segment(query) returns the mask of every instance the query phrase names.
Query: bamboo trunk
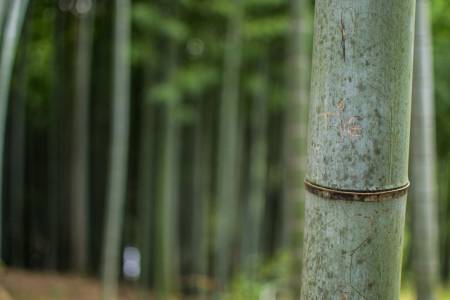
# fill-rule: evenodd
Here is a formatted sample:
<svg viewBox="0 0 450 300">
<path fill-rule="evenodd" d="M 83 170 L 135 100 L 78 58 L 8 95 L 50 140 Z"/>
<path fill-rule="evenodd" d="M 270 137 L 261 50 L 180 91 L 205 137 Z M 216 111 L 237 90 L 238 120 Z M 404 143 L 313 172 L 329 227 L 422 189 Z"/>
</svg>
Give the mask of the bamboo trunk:
<svg viewBox="0 0 450 300">
<path fill-rule="evenodd" d="M 178 247 L 177 222 L 174 221 L 178 219 L 177 213 L 178 169 L 177 158 L 178 130 L 174 113 L 175 106 L 168 104 L 166 111 L 166 117 L 164 150 L 161 169 L 161 179 L 160 192 L 156 209 L 157 213 L 156 220 L 156 241 L 155 284 L 158 296 L 158 299 L 165 299 L 177 289 L 178 264 L 179 260 Z"/>
<path fill-rule="evenodd" d="M 152 247 L 151 243 L 152 239 L 152 203 L 154 200 L 152 179 L 153 181 L 152 171 L 153 163 L 152 159 L 154 151 L 154 116 L 152 104 L 144 97 L 141 106 L 141 125 L 139 156 L 138 181 L 138 197 L 139 209 L 138 213 L 139 225 L 138 231 L 139 235 L 138 243 L 140 246 L 142 261 L 141 273 L 142 275 L 140 279 L 142 288 L 148 288 L 151 276 L 152 267 L 151 252 Z M 148 297 L 144 291 L 143 297 Z"/>
<path fill-rule="evenodd" d="M 239 87 L 241 60 L 241 39 L 242 5 L 238 0 L 234 0 L 232 5 L 235 9 L 229 19 L 225 44 L 223 84 L 220 105 L 220 113 L 217 179 L 217 193 L 215 201 L 217 201 L 217 216 L 214 239 L 214 276 L 221 288 L 227 287 L 230 272 L 231 256 L 237 211 L 237 201 L 238 195 L 236 178 L 237 174 L 238 124 Z"/>
<path fill-rule="evenodd" d="M 205 288 L 201 283 L 207 278 L 209 265 L 208 257 L 209 245 L 209 224 L 211 192 L 212 179 L 211 178 L 212 153 L 213 145 L 212 141 L 211 118 L 210 111 L 206 111 L 212 108 L 203 101 L 199 99 L 197 108 L 198 116 L 195 122 L 194 142 L 193 191 L 191 244 L 192 258 L 192 271 L 195 281 L 195 287 L 199 289 L 199 299 L 205 299 Z"/>
<path fill-rule="evenodd" d="M 11 104 L 11 116 L 10 121 L 11 131 L 10 144 L 9 148 L 10 154 L 9 171 L 8 173 L 10 181 L 10 198 L 11 244 L 9 248 L 12 258 L 12 262 L 15 266 L 24 267 L 25 257 L 25 234 L 24 227 L 25 221 L 24 217 L 25 191 L 25 176 L 26 158 L 25 154 L 26 146 L 26 102 L 28 87 L 27 65 L 28 49 L 28 30 L 24 30 L 24 42 L 22 45 L 18 59 L 19 63 L 17 67 L 17 76 L 15 77 L 14 92 L 14 99 Z"/>
<path fill-rule="evenodd" d="M 303 239 L 304 219 L 304 200 L 305 194 L 303 182 L 306 166 L 306 139 L 307 131 L 310 75 L 311 33 L 312 27 L 310 14 L 311 8 L 308 0 L 291 0 L 290 20 L 291 24 L 289 46 L 288 71 L 289 96 L 286 107 L 286 116 L 284 132 L 284 169 L 283 198 L 283 212 L 281 234 L 281 250 L 291 250 L 293 262 L 291 272 L 292 276 L 290 281 L 297 298 L 300 296 L 300 283 L 297 279 L 297 274 L 301 273 L 302 265 Z"/>
<path fill-rule="evenodd" d="M 128 146 L 129 141 L 130 77 L 129 52 L 130 42 L 130 12 L 131 4 L 129 0 L 115 0 L 114 62 L 113 95 L 112 134 L 110 159 L 106 217 L 104 240 L 103 246 L 102 287 L 102 299 L 107 300 L 114 300 L 118 298 L 117 283 L 120 272 L 119 268 L 124 205 L 126 197 Z"/>
<path fill-rule="evenodd" d="M 295 244 L 297 249 L 301 243 L 302 229 L 303 206 L 304 190 L 302 182 L 305 174 L 306 158 L 306 142 L 307 116 L 309 97 L 309 88 L 310 80 L 309 76 L 310 62 L 310 27 L 308 14 L 311 8 L 307 0 L 291 0 L 291 31 L 289 45 L 288 72 L 289 97 L 287 101 L 286 110 L 286 120 L 284 138 L 284 144 L 285 166 L 283 215 L 285 219 L 281 231 L 281 244 L 282 248 L 286 249 Z"/>
<path fill-rule="evenodd" d="M 89 213 L 88 206 L 89 201 L 88 197 L 89 193 L 89 160 L 88 156 L 89 148 L 89 107 L 90 91 L 91 59 L 93 38 L 94 12 L 92 7 L 86 12 L 79 17 L 77 60 L 75 82 L 75 93 L 73 127 L 73 134 L 71 168 L 72 173 L 71 180 L 71 189 L 72 205 L 71 209 L 72 233 L 71 246 L 73 267 L 79 272 L 85 272 L 87 267 L 88 235 L 88 217 Z"/>
<path fill-rule="evenodd" d="M 433 89 L 431 31 L 429 17 L 428 0 L 417 0 L 416 12 L 417 10 L 416 21 L 413 101 L 412 109 L 411 154 L 411 182 L 412 186 L 410 196 L 412 207 L 412 253 L 413 265 L 417 294 L 417 299 L 422 300 L 436 299 L 435 290 L 438 277 L 438 230 L 436 206 L 436 197 L 437 187 L 436 183 L 435 130 L 434 119 L 435 121 Z"/>
<path fill-rule="evenodd" d="M 8 99 L 9 95 L 11 78 L 14 64 L 16 50 L 18 43 L 28 4 L 28 0 L 16 0 L 12 5 L 5 26 L 1 48 L 0 65 L 0 262 L 2 259 L 2 226 L 3 188 L 3 179 L 4 151 L 6 124 L 6 120 L 8 108 Z"/>
<path fill-rule="evenodd" d="M 268 108 L 268 90 L 267 86 L 269 82 L 268 78 L 269 70 L 267 61 L 261 62 L 262 84 L 255 94 L 253 99 L 250 117 L 251 127 L 251 137 L 250 150 L 248 198 L 245 214 L 244 227 L 242 231 L 242 247 L 241 254 L 243 258 L 243 270 L 247 272 L 247 275 L 254 276 L 262 257 L 262 243 L 263 225 L 266 197 L 267 153 L 267 130 Z"/>
<path fill-rule="evenodd" d="M 49 177 L 48 192 L 50 223 L 51 231 L 49 232 L 50 254 L 52 258 L 50 265 L 54 270 L 58 270 L 58 252 L 59 215 L 58 204 L 60 197 L 61 184 L 60 183 L 61 178 L 59 172 L 59 167 L 61 158 L 60 143 L 60 132 L 61 98 L 63 98 L 63 90 L 61 82 L 63 81 L 60 77 L 62 66 L 63 50 L 61 46 L 63 42 L 63 31 L 65 26 L 62 26 L 63 22 L 63 18 L 60 12 L 55 5 L 54 21 L 53 46 L 54 55 L 52 65 L 52 75 L 53 79 L 52 90 L 52 94 L 49 105 L 49 120 L 47 154 L 48 167 L 48 179 Z"/>
<path fill-rule="evenodd" d="M 5 14 L 7 10 L 7 1 L 9 0 L 0 0 L 0 38 L 2 37 L 3 31 L 4 26 L 3 25 Z"/>
<path fill-rule="evenodd" d="M 155 208 L 156 214 L 155 219 L 156 223 L 155 244 L 155 286 L 158 299 L 166 299 L 170 294 L 175 292 L 178 288 L 179 282 L 179 260 L 178 221 L 179 161 L 179 126 L 176 114 L 177 107 L 176 102 L 168 100 L 164 107 L 165 116 L 164 135 L 160 154 L 161 158 L 159 168 L 158 195 Z M 173 84 L 177 68 L 178 60 L 178 51 L 176 42 L 171 40 L 168 47 L 169 59 L 167 66 L 167 81 Z"/>
<path fill-rule="evenodd" d="M 302 299 L 400 299 L 401 258 L 408 178 L 408 160 L 415 0 L 389 0 L 333 0 L 328 1 L 316 1 L 315 36 L 312 74 L 311 103 L 309 118 L 308 164 L 306 177 L 305 238 L 304 267 L 302 287 Z"/>
</svg>

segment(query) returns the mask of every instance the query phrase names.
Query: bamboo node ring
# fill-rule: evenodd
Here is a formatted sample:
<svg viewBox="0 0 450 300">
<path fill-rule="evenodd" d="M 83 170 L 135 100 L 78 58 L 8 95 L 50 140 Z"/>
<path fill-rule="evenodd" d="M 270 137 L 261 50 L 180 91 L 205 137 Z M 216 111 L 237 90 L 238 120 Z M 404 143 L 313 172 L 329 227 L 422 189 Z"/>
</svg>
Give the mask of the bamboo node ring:
<svg viewBox="0 0 450 300">
<path fill-rule="evenodd" d="M 397 199 L 402 196 L 407 194 L 407 192 L 410 186 L 409 182 L 401 187 L 387 190 L 373 191 L 362 191 L 340 190 L 324 187 L 317 185 L 305 180 L 304 182 L 306 190 L 311 193 L 325 199 L 334 200 L 354 201 L 365 202 L 379 202 L 389 200 Z"/>
</svg>

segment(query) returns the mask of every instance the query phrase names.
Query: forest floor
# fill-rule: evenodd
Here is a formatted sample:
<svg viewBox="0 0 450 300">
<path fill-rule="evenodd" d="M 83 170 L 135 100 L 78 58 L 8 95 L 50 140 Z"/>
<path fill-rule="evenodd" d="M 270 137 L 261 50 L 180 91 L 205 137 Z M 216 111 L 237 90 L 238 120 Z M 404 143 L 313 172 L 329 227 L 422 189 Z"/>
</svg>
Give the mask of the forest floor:
<svg viewBox="0 0 450 300">
<path fill-rule="evenodd" d="M 93 300 L 100 299 L 100 286 L 98 281 L 91 278 L 87 278 L 71 275 L 64 275 L 53 273 L 43 273 L 24 271 L 12 269 L 4 269 L 0 271 L 0 300 Z M 120 300 L 134 300 L 139 298 L 140 293 L 131 287 L 122 286 L 120 290 Z M 407 288 L 402 291 L 401 300 L 415 300 L 413 289 Z M 450 290 L 440 289 L 437 299 L 450 299 Z"/>
<path fill-rule="evenodd" d="M 69 275 L 64 275 L 53 273 L 42 273 L 25 271 L 8 269 L 3 269 L 0 273 L 0 300 L 81 300 L 100 299 L 100 286 L 98 280 Z M 129 287 L 121 287 L 120 292 L 120 300 L 133 300 L 138 298 L 137 291 Z"/>
</svg>

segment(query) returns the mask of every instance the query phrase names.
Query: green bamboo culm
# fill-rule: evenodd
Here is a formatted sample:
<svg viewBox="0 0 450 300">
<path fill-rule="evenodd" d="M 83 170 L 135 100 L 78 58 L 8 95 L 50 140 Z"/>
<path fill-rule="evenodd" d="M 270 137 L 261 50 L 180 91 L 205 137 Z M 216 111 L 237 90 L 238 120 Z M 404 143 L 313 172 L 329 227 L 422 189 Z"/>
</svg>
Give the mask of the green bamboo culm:
<svg viewBox="0 0 450 300">
<path fill-rule="evenodd" d="M 89 151 L 89 124 L 90 84 L 91 64 L 94 24 L 94 9 L 95 1 L 89 0 L 79 1 L 80 8 L 78 6 L 79 17 L 77 49 L 77 65 L 75 73 L 75 82 L 76 86 L 75 93 L 73 110 L 74 114 L 72 126 L 73 137 L 71 167 L 71 211 L 72 215 L 71 219 L 72 235 L 71 242 L 72 256 L 72 264 L 74 269 L 82 273 L 86 272 L 87 268 L 88 253 L 88 242 L 89 238 L 88 234 L 89 212 L 88 208 L 89 198 L 89 159 L 88 155 Z"/>
<path fill-rule="evenodd" d="M 406 188 L 408 184 L 408 167 L 415 4 L 415 0 L 378 0 L 320 0 L 316 3 L 310 113 L 309 114 L 307 181 L 305 212 L 304 266 L 301 299 L 400 299 L 401 260 L 406 201 Z"/>
<path fill-rule="evenodd" d="M 118 299 L 118 290 L 119 269 L 122 229 L 124 216 L 123 211 L 126 195 L 126 185 L 129 131 L 129 119 L 130 101 L 129 97 L 130 75 L 129 53 L 130 39 L 130 9 L 131 4 L 129 0 L 115 0 L 115 7 L 114 53 L 113 69 L 113 84 L 112 125 L 111 146 L 107 202 L 107 208 L 105 216 L 105 220 L 102 269 L 102 299 L 107 300 L 113 300 Z"/>
<path fill-rule="evenodd" d="M 152 183 L 154 176 L 153 171 L 155 163 L 152 159 L 154 155 L 154 141 L 155 115 L 153 106 L 149 98 L 145 95 L 141 102 L 141 123 L 142 129 L 140 133 L 139 159 L 138 178 L 138 197 L 139 201 L 138 222 L 139 237 L 136 242 L 140 246 L 142 257 L 140 284 L 142 289 L 141 298 L 146 300 L 149 297 L 147 289 L 152 277 L 151 275 L 153 259 L 152 255 L 153 251 L 152 239 L 153 237 L 152 232 L 153 226 L 152 214 L 154 202 L 154 186 Z"/>
<path fill-rule="evenodd" d="M 436 299 L 435 291 L 438 280 L 438 264 L 439 260 L 438 241 L 438 228 L 436 207 L 437 203 L 436 166 L 436 152 L 435 127 L 434 122 L 435 118 L 434 107 L 431 34 L 431 26 L 429 18 L 429 0 L 417 0 L 416 13 L 416 21 L 413 90 L 411 140 L 411 161 L 410 165 L 411 185 L 410 198 L 412 213 L 412 262 L 418 300 L 431 300 Z"/>
<path fill-rule="evenodd" d="M 255 278 L 262 260 L 264 218 L 266 194 L 267 172 L 267 155 L 268 151 L 267 140 L 268 116 L 268 81 L 269 67 L 267 61 L 267 55 L 263 55 L 260 62 L 261 82 L 253 96 L 250 120 L 251 140 L 249 148 L 250 157 L 249 160 L 249 180 L 248 201 L 245 208 L 245 216 L 244 227 L 242 230 L 241 255 L 242 263 L 242 270 L 247 276 Z"/>
<path fill-rule="evenodd" d="M 1 0 L 0 3 L 0 38 L 2 35 L 3 29 L 3 25 L 5 14 L 7 3 L 7 1 L 5 0 Z"/>
<path fill-rule="evenodd" d="M 177 118 L 178 104 L 177 98 L 173 98 L 164 103 L 164 124 L 163 137 L 161 141 L 159 149 L 158 178 L 157 197 L 154 210 L 158 212 L 155 217 L 155 241 L 154 286 L 156 294 L 156 299 L 167 299 L 172 295 L 177 293 L 179 289 L 179 246 L 176 233 L 178 227 L 177 218 L 177 214 L 179 203 L 178 191 L 179 173 L 177 168 L 179 161 L 180 126 Z M 178 43 L 173 39 L 168 39 L 167 46 L 168 59 L 164 81 L 168 84 L 174 86 L 175 78 L 178 68 Z"/>
<path fill-rule="evenodd" d="M 0 47 L 1 54 L 0 59 L 0 262 L 2 259 L 2 217 L 1 219 L 3 202 L 2 196 L 3 186 L 3 175 L 4 153 L 6 124 L 6 120 L 8 108 L 8 100 L 16 50 L 28 5 L 28 0 L 16 0 L 11 3 L 2 38 L 2 43 Z M 5 2 L 0 5 L 4 8 Z M 0 12 L 1 14 L 5 14 L 5 12 Z M 2 27 L 0 24 L 0 29 L 3 29 Z"/>
<path fill-rule="evenodd" d="M 302 181 L 305 176 L 306 162 L 306 143 L 308 112 L 310 77 L 312 17 L 310 0 L 290 0 L 290 15 L 289 54 L 287 70 L 287 78 L 289 86 L 289 92 L 285 110 L 286 114 L 284 133 L 284 172 L 283 195 L 281 237 L 281 245 L 283 250 L 290 250 L 292 254 L 291 274 L 289 284 L 295 292 L 295 296 L 298 300 L 301 285 L 297 277 L 302 269 L 303 236 L 304 222 L 304 197 L 305 193 Z"/>
<path fill-rule="evenodd" d="M 239 128 L 238 124 L 239 104 L 240 72 L 242 60 L 242 25 L 244 14 L 244 8 L 242 3 L 238 0 L 233 0 L 233 9 L 228 19 L 225 47 L 224 60 L 223 82 L 221 96 L 219 112 L 220 116 L 218 150 L 216 205 L 217 212 L 213 244 L 214 258 L 213 274 L 222 289 L 227 287 L 231 271 L 231 249 L 235 236 L 235 227 L 238 195 L 236 177 L 238 174 L 237 164 L 238 160 Z"/>
</svg>

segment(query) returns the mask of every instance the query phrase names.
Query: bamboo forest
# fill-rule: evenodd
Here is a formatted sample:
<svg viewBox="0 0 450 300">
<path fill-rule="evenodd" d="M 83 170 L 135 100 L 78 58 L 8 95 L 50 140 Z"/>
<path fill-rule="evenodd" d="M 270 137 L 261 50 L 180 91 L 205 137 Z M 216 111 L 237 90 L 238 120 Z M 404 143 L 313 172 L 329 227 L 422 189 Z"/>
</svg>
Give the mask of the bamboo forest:
<svg viewBox="0 0 450 300">
<path fill-rule="evenodd" d="M 0 0 L 0 300 L 422 300 L 450 300 L 450 1 L 439 0 Z"/>
</svg>

